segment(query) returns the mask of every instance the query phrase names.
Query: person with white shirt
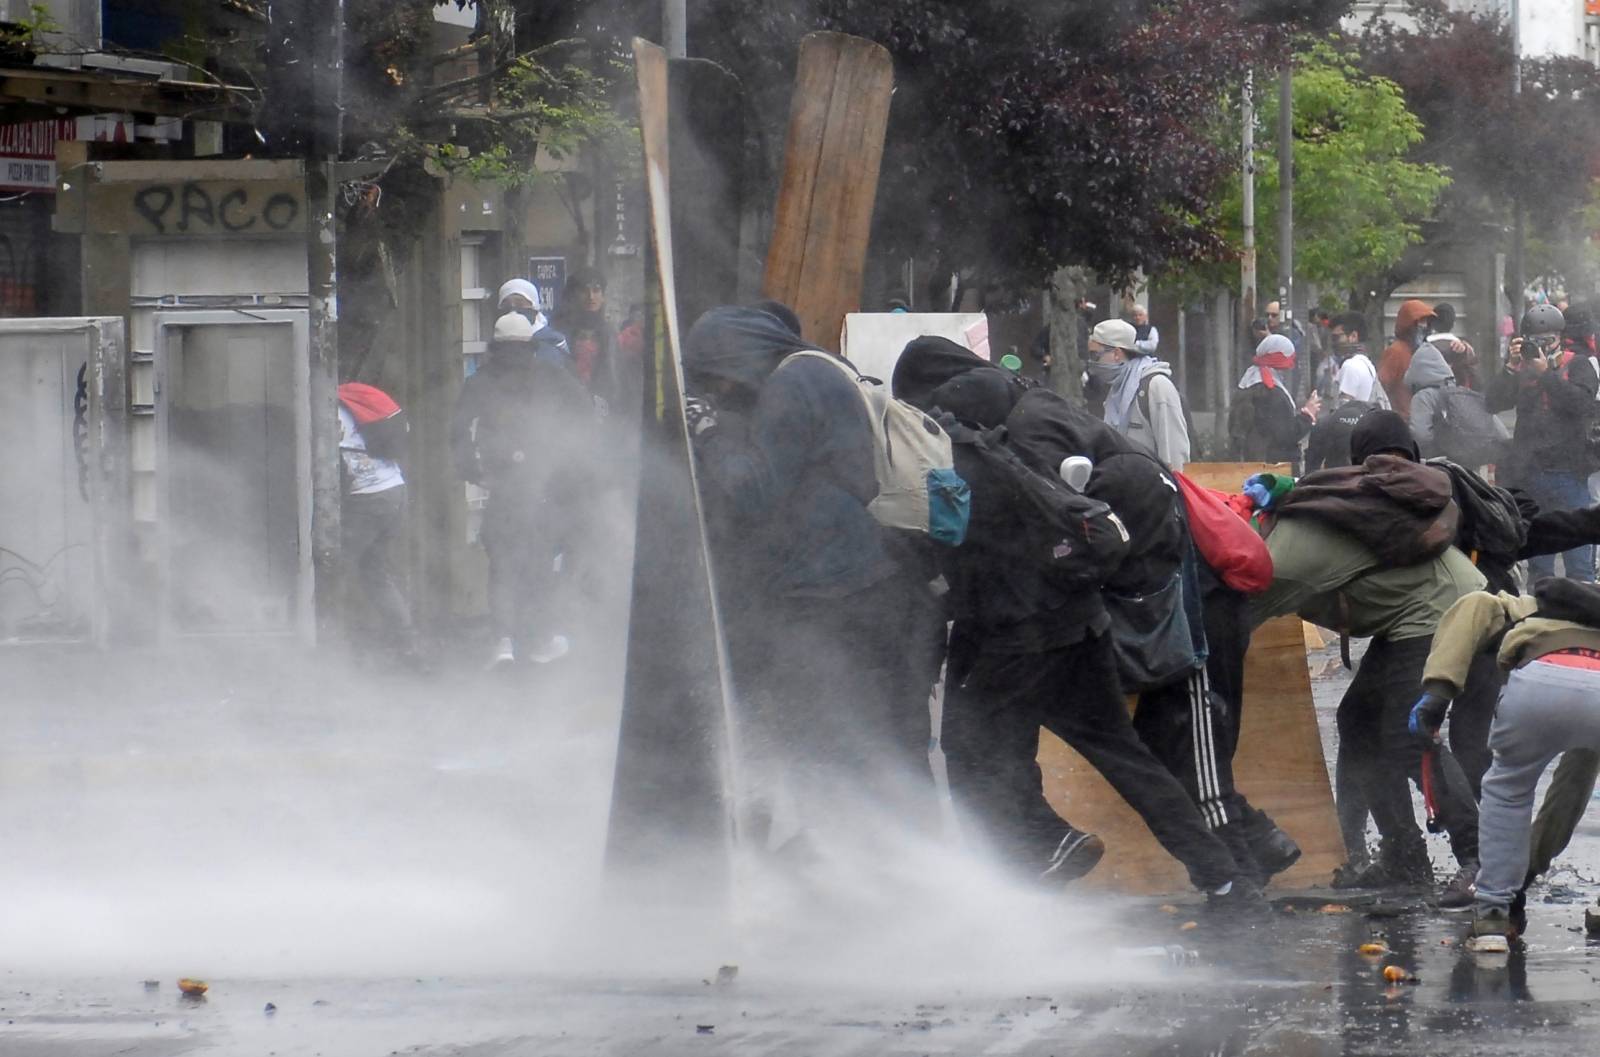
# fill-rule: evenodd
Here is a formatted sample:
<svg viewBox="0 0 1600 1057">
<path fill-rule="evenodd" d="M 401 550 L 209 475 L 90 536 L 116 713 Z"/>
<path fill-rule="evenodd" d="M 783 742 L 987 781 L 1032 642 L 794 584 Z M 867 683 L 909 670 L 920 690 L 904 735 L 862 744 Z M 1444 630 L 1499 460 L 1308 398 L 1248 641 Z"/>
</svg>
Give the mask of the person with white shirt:
<svg viewBox="0 0 1600 1057">
<path fill-rule="evenodd" d="M 394 562 L 394 541 L 402 532 L 408 496 L 403 472 L 397 461 L 371 453 L 352 407 L 364 412 L 374 395 L 388 402 L 388 397 L 373 387 L 347 383 L 341 386 L 338 416 L 340 427 L 340 454 L 344 495 L 341 509 L 342 559 L 347 575 L 358 583 L 379 624 L 377 636 L 390 651 L 409 664 L 420 664 L 419 647 L 408 601 L 401 590 Z"/>
<path fill-rule="evenodd" d="M 1360 313 L 1351 312 L 1334 318 L 1330 326 L 1332 350 L 1319 367 L 1318 393 L 1328 392 L 1329 406 L 1319 417 L 1308 438 L 1305 465 L 1306 473 L 1334 466 L 1348 465 L 1350 437 L 1357 422 L 1368 412 L 1375 409 L 1389 409 L 1388 395 L 1378 380 L 1375 364 L 1367 354 L 1364 339 L 1369 325 Z"/>
</svg>

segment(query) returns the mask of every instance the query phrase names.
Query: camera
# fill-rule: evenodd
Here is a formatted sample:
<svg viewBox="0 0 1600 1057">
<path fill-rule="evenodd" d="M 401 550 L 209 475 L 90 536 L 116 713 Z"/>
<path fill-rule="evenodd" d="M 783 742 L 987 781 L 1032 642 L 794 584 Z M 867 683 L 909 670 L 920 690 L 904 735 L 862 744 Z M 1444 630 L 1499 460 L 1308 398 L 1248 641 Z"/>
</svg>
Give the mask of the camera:
<svg viewBox="0 0 1600 1057">
<path fill-rule="evenodd" d="M 1537 334 L 1523 336 L 1522 355 L 1525 360 L 1535 356 L 1547 358 L 1559 350 L 1560 344 L 1559 335 L 1551 334 Z"/>
</svg>

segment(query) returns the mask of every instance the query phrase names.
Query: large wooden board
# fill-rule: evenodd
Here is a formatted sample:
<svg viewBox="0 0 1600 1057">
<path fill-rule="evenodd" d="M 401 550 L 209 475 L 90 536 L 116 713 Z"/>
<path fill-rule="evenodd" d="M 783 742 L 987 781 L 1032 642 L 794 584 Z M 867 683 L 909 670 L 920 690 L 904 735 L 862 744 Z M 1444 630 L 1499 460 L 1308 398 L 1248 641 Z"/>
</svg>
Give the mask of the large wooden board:
<svg viewBox="0 0 1600 1057">
<path fill-rule="evenodd" d="M 1300 619 L 1290 616 L 1269 621 L 1256 631 L 1246 658 L 1244 724 L 1234 766 L 1236 786 L 1298 841 L 1304 853 L 1297 865 L 1274 880 L 1274 888 L 1288 889 L 1324 886 L 1345 856 L 1312 698 L 1303 628 Z M 1042 731 L 1039 761 L 1045 773 L 1045 794 L 1064 818 L 1103 837 L 1109 849 L 1100 866 L 1081 883 L 1086 887 L 1138 893 L 1178 893 L 1188 889 L 1186 870 L 1157 844 L 1142 821 L 1085 760 L 1052 735 Z M 1287 472 L 1287 466 L 1236 464 L 1190 464 L 1184 472 L 1209 487 L 1233 490 L 1256 471 Z"/>
<path fill-rule="evenodd" d="M 837 351 L 845 315 L 859 309 L 862 281 L 893 86 L 892 62 L 886 49 L 873 42 L 843 34 L 815 32 L 802 41 L 779 195 L 763 284 L 764 296 L 786 302 L 798 313 L 806 339 Z"/>
<path fill-rule="evenodd" d="M 649 380 L 655 391 L 642 424 L 640 484 L 624 696 L 607 844 L 607 865 L 615 877 L 645 881 L 650 898 L 718 900 L 723 895 L 729 869 L 734 797 L 727 666 L 695 470 L 685 419 L 672 233 L 668 141 L 668 63 L 663 49 L 638 39 L 634 41 L 651 231 L 665 339 Z"/>
<path fill-rule="evenodd" d="M 1232 493 L 1239 492 L 1247 479 L 1255 474 L 1264 472 L 1289 475 L 1292 467 L 1286 463 L 1218 462 L 1188 463 L 1184 469 L 1185 475 L 1204 487 Z"/>
</svg>

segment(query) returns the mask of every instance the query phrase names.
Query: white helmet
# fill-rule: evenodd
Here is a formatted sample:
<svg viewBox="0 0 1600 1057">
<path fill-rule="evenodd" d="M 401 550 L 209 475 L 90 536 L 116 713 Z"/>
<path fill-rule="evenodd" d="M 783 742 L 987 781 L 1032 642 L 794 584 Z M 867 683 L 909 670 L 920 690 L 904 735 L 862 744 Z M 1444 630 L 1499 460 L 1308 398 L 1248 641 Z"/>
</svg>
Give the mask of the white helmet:
<svg viewBox="0 0 1600 1057">
<path fill-rule="evenodd" d="M 523 278 L 514 278 L 506 281 L 499 289 L 497 304 L 502 309 L 506 307 L 507 300 L 513 295 L 521 295 L 529 301 L 533 310 L 542 311 L 543 307 L 538 289 L 531 281 Z"/>
</svg>

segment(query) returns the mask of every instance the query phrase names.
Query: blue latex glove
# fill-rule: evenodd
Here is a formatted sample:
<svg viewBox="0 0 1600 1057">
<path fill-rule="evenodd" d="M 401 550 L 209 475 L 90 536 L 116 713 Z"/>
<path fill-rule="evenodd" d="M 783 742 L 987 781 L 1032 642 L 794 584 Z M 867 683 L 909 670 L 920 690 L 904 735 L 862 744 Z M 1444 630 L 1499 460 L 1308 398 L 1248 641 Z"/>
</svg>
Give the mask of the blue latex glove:
<svg viewBox="0 0 1600 1057">
<path fill-rule="evenodd" d="M 1408 729 L 1413 736 L 1428 742 L 1435 741 L 1451 703 L 1450 699 L 1425 691 L 1413 705 L 1409 714 Z"/>
<path fill-rule="evenodd" d="M 1258 474 L 1248 478 L 1242 489 L 1243 494 L 1249 497 L 1258 509 L 1265 509 L 1270 505 L 1272 498 L 1270 489 L 1263 479 L 1264 475 Z"/>
</svg>

